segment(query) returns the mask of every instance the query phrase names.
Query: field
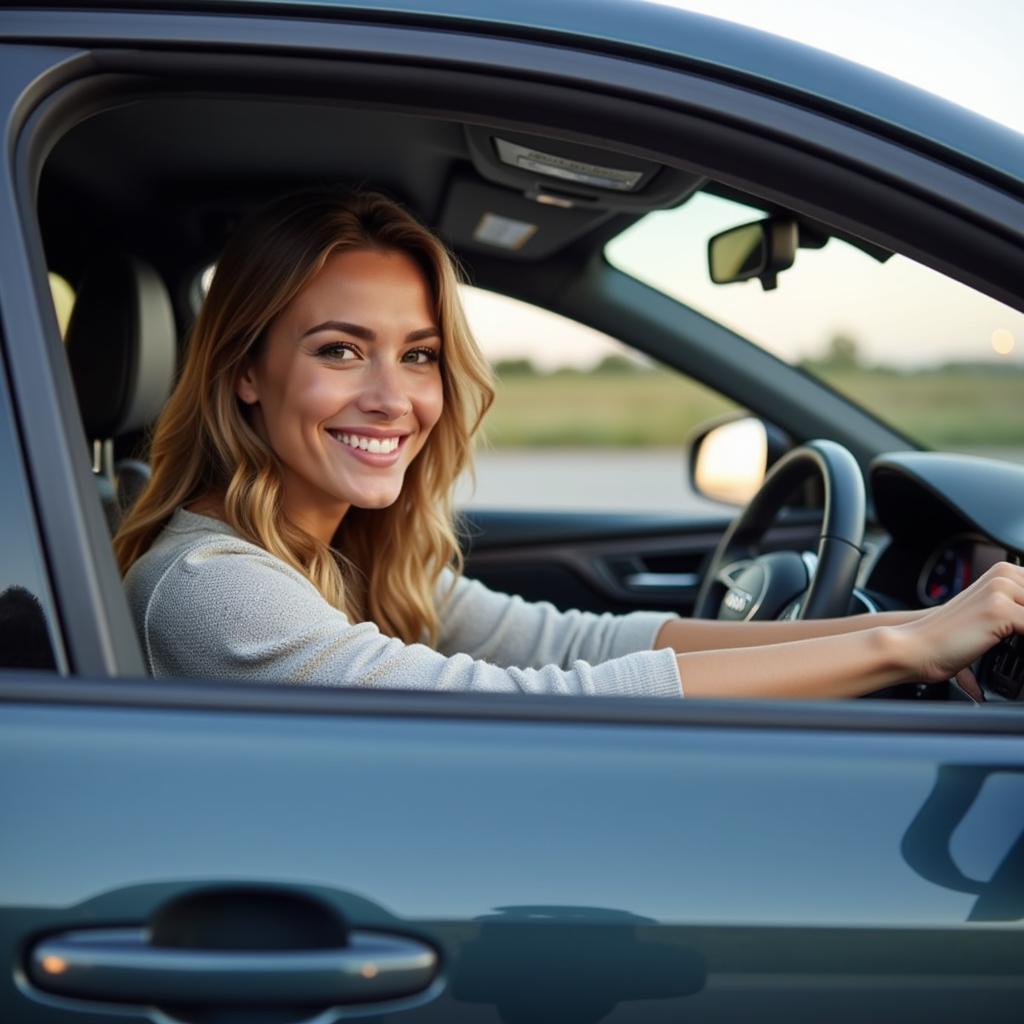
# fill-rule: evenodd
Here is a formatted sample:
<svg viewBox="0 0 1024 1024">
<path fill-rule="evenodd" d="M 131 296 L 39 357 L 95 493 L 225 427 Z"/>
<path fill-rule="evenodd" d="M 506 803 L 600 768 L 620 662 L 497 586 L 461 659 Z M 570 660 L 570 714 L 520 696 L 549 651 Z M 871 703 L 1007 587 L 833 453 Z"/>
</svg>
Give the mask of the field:
<svg viewBox="0 0 1024 1024">
<path fill-rule="evenodd" d="M 667 371 L 586 372 L 564 371 L 548 375 L 509 373 L 500 378 L 496 401 L 485 423 L 487 441 L 495 448 L 530 447 L 678 447 L 696 426 L 735 407 L 705 388 Z M 932 447 L 1024 446 L 1024 374 L 1020 370 L 955 368 L 905 375 L 889 371 L 822 368 L 817 372 L 834 386 L 916 440 Z"/>
</svg>

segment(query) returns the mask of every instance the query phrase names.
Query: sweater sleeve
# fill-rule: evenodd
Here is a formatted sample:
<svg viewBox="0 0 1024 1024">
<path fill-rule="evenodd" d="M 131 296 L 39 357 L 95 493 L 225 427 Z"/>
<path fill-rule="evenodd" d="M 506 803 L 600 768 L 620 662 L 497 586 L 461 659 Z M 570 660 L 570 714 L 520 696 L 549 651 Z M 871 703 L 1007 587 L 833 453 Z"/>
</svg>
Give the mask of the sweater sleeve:
<svg viewBox="0 0 1024 1024">
<path fill-rule="evenodd" d="M 677 664 L 671 650 L 639 651 L 593 665 L 581 657 L 564 664 L 498 665 L 464 652 L 445 655 L 421 644 L 408 644 L 383 635 L 372 622 L 353 623 L 325 600 L 307 579 L 277 558 L 238 538 L 220 536 L 191 547 L 161 567 L 159 578 L 146 581 L 129 573 L 126 583 L 148 661 L 153 675 L 391 689 L 602 695 L 682 696 Z"/>
<path fill-rule="evenodd" d="M 640 612 L 620 615 L 560 610 L 548 602 L 528 602 L 520 597 L 492 591 L 479 582 L 445 572 L 437 589 L 441 626 L 438 648 L 443 652 L 460 651 L 501 666 L 513 665 L 535 667 L 551 664 L 566 668 L 579 660 L 599 664 L 633 653 L 650 650 L 662 625 L 673 617 L 670 613 Z"/>
</svg>

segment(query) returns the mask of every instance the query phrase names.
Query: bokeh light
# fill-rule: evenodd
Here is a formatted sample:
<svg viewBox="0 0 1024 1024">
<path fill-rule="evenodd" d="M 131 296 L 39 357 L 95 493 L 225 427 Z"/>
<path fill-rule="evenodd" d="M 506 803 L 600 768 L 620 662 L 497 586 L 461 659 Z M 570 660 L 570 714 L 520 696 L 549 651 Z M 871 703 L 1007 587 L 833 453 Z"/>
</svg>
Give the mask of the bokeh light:
<svg viewBox="0 0 1024 1024">
<path fill-rule="evenodd" d="M 1014 350 L 1015 344 L 1015 339 L 1013 334 L 1008 330 L 1003 327 L 994 331 L 991 337 L 991 342 L 993 350 L 998 354 L 1004 356 L 1009 355 Z"/>
</svg>

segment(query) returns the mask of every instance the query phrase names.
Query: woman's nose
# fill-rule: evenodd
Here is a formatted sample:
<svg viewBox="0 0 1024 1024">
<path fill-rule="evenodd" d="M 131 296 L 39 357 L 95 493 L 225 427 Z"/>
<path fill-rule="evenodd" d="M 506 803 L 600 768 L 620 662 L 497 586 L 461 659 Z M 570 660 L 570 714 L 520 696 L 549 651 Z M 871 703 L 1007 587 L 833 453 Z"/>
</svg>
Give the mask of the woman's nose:
<svg viewBox="0 0 1024 1024">
<path fill-rule="evenodd" d="M 369 368 L 364 387 L 358 396 L 357 405 L 362 413 L 380 415 L 389 420 L 397 419 L 408 413 L 412 406 L 411 400 L 404 386 L 399 366 L 378 365 Z"/>
</svg>

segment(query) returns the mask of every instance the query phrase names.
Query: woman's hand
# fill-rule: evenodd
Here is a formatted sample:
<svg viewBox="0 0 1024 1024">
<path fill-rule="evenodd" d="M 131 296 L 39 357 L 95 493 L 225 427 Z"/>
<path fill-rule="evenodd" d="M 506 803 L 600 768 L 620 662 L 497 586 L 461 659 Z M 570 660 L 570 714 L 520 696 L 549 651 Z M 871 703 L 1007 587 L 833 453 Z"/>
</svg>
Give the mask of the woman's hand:
<svg viewBox="0 0 1024 1024">
<path fill-rule="evenodd" d="M 1015 632 L 1024 634 L 1024 568 L 1001 561 L 990 569 L 967 589 L 945 604 L 930 610 L 913 621 L 897 628 L 909 643 L 908 659 L 915 678 L 928 682 L 941 682 L 954 677 L 965 690 L 977 699 L 982 699 L 981 691 L 969 665 L 993 646 Z"/>
</svg>

